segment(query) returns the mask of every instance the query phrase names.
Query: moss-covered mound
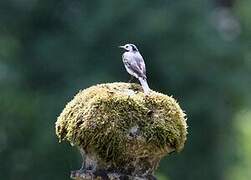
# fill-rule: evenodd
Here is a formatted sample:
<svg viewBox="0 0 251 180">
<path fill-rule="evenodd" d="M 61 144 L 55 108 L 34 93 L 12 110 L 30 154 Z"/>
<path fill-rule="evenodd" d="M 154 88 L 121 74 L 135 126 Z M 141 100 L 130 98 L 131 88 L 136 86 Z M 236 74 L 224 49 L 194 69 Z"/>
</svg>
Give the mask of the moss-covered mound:
<svg viewBox="0 0 251 180">
<path fill-rule="evenodd" d="M 139 174 L 147 171 L 152 172 L 156 167 L 161 157 L 173 151 L 180 151 L 183 147 L 186 139 L 187 129 L 186 121 L 184 113 L 178 104 L 173 98 L 163 94 L 152 91 L 146 96 L 139 85 L 127 83 L 110 83 L 104 84 L 96 85 L 79 92 L 72 101 L 68 103 L 63 111 L 58 118 L 56 124 L 56 134 L 60 140 L 68 140 L 71 144 L 79 146 L 87 153 L 94 155 L 99 163 L 98 168 L 110 169 L 108 168 L 135 172 Z"/>
</svg>

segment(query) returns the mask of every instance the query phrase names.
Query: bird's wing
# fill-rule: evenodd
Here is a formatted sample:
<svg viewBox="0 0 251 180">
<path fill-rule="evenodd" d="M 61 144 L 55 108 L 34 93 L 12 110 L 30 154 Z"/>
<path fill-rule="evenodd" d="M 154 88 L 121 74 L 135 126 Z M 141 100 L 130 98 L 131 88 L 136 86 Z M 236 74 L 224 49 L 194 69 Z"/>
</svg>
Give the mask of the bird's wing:
<svg viewBox="0 0 251 180">
<path fill-rule="evenodd" d="M 136 62 L 139 60 L 134 58 L 136 57 L 131 57 L 123 56 L 123 61 L 126 67 L 133 71 L 135 73 L 140 77 L 146 78 L 145 77 L 145 75 L 143 70 L 140 64 L 142 63 Z"/>
<path fill-rule="evenodd" d="M 135 59 L 138 67 L 139 67 L 141 71 L 144 76 L 141 77 L 147 78 L 146 77 L 146 69 L 144 60 L 142 56 L 138 53 L 138 54 L 135 55 Z"/>
</svg>

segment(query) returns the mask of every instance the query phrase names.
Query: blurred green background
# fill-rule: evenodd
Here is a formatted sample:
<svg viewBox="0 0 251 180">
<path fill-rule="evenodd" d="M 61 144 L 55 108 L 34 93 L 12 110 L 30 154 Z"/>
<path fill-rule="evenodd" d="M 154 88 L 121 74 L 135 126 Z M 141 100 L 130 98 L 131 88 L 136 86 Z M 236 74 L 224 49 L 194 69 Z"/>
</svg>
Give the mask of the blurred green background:
<svg viewBox="0 0 251 180">
<path fill-rule="evenodd" d="M 80 166 L 80 156 L 77 150 L 66 143 L 59 144 L 54 131 L 54 123 L 65 105 L 79 90 L 98 83 L 121 81 L 128 82 L 129 76 L 124 69 L 121 59 L 121 52 L 116 46 L 130 42 L 136 44 L 146 60 L 148 80 L 151 88 L 175 97 L 188 115 L 189 134 L 185 149 L 179 154 L 173 154 L 163 159 L 157 172 L 159 180 L 248 180 L 251 176 L 251 30 L 251 0 L 245 0 L 157 0 L 153 1 L 135 0 L 98 0 L 94 1 L 80 0 L 1 0 L 0 5 L 0 180 L 7 180 L 65 180 L 69 179 L 70 170 L 77 170 Z"/>
</svg>

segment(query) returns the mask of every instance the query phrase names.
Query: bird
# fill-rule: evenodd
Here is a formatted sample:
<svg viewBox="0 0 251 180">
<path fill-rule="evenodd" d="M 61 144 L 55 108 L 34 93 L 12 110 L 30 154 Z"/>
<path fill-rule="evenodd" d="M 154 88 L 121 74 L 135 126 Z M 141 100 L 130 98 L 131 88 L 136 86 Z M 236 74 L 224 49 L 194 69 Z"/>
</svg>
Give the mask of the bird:
<svg viewBox="0 0 251 180">
<path fill-rule="evenodd" d="M 144 60 L 137 47 L 133 44 L 126 44 L 122 46 L 119 46 L 119 48 L 121 48 L 125 51 L 122 56 L 122 60 L 124 64 L 126 71 L 132 76 L 138 79 L 142 87 L 145 94 L 148 94 L 150 91 L 150 89 L 147 82 L 146 72 L 146 68 Z"/>
</svg>

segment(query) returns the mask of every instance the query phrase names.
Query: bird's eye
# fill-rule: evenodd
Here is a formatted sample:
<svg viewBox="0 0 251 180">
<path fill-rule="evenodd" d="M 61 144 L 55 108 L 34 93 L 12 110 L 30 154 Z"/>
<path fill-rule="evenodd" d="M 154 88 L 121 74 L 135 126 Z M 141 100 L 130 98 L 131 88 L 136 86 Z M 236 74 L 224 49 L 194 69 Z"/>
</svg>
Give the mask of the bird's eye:
<svg viewBox="0 0 251 180">
<path fill-rule="evenodd" d="M 126 48 L 128 49 L 129 47 L 127 44 Z"/>
</svg>

